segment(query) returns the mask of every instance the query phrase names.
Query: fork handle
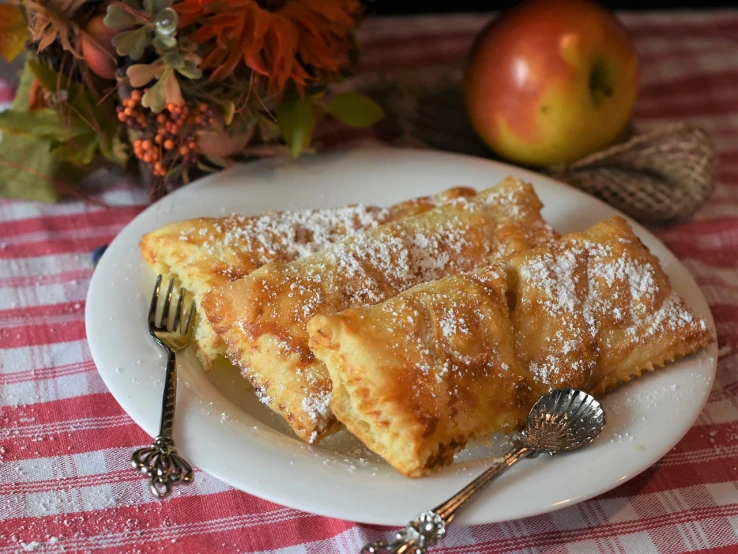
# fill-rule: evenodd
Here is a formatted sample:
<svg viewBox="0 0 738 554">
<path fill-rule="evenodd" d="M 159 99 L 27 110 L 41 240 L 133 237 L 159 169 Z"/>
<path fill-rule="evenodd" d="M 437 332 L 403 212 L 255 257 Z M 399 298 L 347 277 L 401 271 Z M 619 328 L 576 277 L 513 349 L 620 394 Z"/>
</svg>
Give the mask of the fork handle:
<svg viewBox="0 0 738 554">
<path fill-rule="evenodd" d="M 164 387 L 162 402 L 162 411 L 159 434 L 160 437 L 173 438 L 173 427 L 175 412 L 177 382 L 176 359 L 174 352 L 167 348 L 167 368 L 165 376 Z"/>
</svg>

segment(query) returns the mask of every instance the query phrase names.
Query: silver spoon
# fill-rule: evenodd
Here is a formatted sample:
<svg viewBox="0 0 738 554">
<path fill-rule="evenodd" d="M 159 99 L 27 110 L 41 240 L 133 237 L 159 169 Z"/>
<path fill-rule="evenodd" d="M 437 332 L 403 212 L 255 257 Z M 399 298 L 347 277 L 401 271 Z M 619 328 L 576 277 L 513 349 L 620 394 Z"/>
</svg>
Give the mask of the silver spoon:
<svg viewBox="0 0 738 554">
<path fill-rule="evenodd" d="M 446 529 L 463 505 L 490 482 L 522 458 L 534 458 L 541 453 L 555 454 L 578 449 L 594 441 L 600 434 L 605 422 L 605 415 L 602 406 L 593 396 L 577 389 L 555 389 L 542 396 L 529 412 L 525 428 L 521 434 L 521 439 L 503 456 L 503 460 L 493 465 L 458 493 L 431 511 L 423 512 L 403 530 L 396 533 L 394 542 L 388 543 L 378 541 L 364 545 L 360 554 L 376 554 L 384 552 L 396 554 L 423 554 L 446 534 Z"/>
</svg>

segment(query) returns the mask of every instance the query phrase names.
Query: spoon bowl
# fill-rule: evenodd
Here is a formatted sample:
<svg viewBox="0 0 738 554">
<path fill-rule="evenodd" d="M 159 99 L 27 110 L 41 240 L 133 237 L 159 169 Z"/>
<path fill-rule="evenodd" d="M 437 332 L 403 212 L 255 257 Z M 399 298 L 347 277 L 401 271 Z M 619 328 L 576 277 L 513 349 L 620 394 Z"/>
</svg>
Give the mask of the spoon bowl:
<svg viewBox="0 0 738 554">
<path fill-rule="evenodd" d="M 529 412 L 525 429 L 523 433 L 523 441 L 526 446 L 538 452 L 546 452 L 553 455 L 559 452 L 576 450 L 592 442 L 600 435 L 605 423 L 605 415 L 601 404 L 592 396 L 581 390 L 569 389 L 555 389 L 540 398 Z"/>
</svg>

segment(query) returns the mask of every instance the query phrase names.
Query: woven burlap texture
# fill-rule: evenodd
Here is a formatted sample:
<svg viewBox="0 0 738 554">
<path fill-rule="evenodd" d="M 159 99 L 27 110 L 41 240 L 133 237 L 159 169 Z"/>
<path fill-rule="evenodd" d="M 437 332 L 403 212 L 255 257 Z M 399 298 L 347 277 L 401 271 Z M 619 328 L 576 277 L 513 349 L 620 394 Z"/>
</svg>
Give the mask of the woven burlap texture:
<svg viewBox="0 0 738 554">
<path fill-rule="evenodd" d="M 701 128 L 685 123 L 672 123 L 643 131 L 632 127 L 621 142 L 569 165 L 544 168 L 538 170 L 596 196 L 635 219 L 648 224 L 662 224 L 689 218 L 714 190 L 716 179 L 717 155 L 711 140 Z M 473 132 L 467 120 L 463 105 L 460 72 L 425 71 L 385 77 L 380 81 L 367 85 L 364 89 L 382 104 L 387 112 L 384 128 L 386 136 L 396 144 L 439 149 L 495 158 Z"/>
</svg>

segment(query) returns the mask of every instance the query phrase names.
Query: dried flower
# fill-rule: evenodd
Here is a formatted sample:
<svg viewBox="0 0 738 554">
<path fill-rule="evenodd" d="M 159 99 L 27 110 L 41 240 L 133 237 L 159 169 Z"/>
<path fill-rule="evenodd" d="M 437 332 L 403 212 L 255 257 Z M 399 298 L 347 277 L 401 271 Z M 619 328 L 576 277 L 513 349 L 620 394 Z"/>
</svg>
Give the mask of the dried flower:
<svg viewBox="0 0 738 554">
<path fill-rule="evenodd" d="M 72 44 L 74 29 L 71 17 L 78 8 L 89 0 L 26 0 L 25 5 L 28 14 L 29 30 L 32 40 L 38 42 L 37 48 L 39 52 L 44 50 L 58 38 L 64 50 L 79 56 Z"/>
<path fill-rule="evenodd" d="M 184 26 L 197 20 L 197 29 L 188 37 L 198 44 L 205 45 L 202 68 L 213 70 L 211 78 L 218 81 L 232 75 L 241 63 L 266 78 L 270 91 L 283 91 L 288 80 L 292 79 L 299 90 L 303 90 L 308 82 L 338 72 L 343 57 L 352 47 L 350 35 L 361 12 L 361 6 L 357 0 L 217 0 L 185 0 L 173 6 L 180 14 Z"/>
</svg>

